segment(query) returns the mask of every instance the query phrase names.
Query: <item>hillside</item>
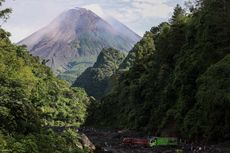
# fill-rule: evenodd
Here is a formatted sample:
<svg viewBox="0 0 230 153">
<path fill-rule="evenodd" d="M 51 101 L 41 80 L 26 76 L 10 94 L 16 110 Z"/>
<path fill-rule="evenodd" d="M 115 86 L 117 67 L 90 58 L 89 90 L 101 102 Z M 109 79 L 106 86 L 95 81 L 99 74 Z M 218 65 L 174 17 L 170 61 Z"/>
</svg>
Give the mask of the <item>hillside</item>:
<svg viewBox="0 0 230 153">
<path fill-rule="evenodd" d="M 126 71 L 130 69 L 138 58 L 143 58 L 143 56 L 149 56 L 148 53 L 149 52 L 153 52 L 151 51 L 155 50 L 154 40 L 152 39 L 153 35 L 151 32 L 146 32 L 143 38 L 136 44 L 134 46 L 130 51 L 124 60 L 119 66 L 119 71 Z"/>
<path fill-rule="evenodd" d="M 230 139 L 230 135 L 229 131 L 230 127 L 230 101 L 229 97 L 230 89 L 230 39 L 229 35 L 230 31 L 230 2 L 223 0 L 214 1 L 206 0 L 200 0 L 195 6 L 191 6 L 189 15 L 179 5 L 175 8 L 174 13 L 169 22 L 165 22 L 156 27 L 153 27 L 133 49 L 120 67 L 123 71 L 115 82 L 112 92 L 90 107 L 90 114 L 87 123 L 95 126 L 144 130 L 154 135 L 171 136 L 175 136 L 189 140 L 200 142 L 215 142 L 226 141 Z"/>
<path fill-rule="evenodd" d="M 93 67 L 90 67 L 85 70 L 77 79 L 74 83 L 73 86 L 80 87 L 84 88 L 88 94 L 89 95 L 94 97 L 97 99 L 103 97 L 109 89 L 110 85 L 110 78 L 115 72 L 125 57 L 125 55 L 119 51 L 111 48 L 107 49 L 103 49 L 99 55 L 96 62 Z"/>
<path fill-rule="evenodd" d="M 68 126 L 79 127 L 84 121 L 86 117 L 86 110 L 90 100 L 84 90 L 76 88 L 70 88 L 66 82 L 58 79 L 54 76 L 50 68 L 40 63 L 39 58 L 31 56 L 26 48 L 12 44 L 9 40 L 9 34 L 2 29 L 0 29 L 0 118 L 1 122 L 0 127 L 0 151 L 13 152 L 28 153 L 32 152 L 37 153 L 39 152 L 44 153 L 56 152 L 83 153 L 78 133 L 70 129 L 69 130 L 65 130 L 61 133 L 56 133 L 50 129 L 48 131 L 47 127 L 64 127 Z M 0 11 L 3 15 L 5 12 Z"/>
<path fill-rule="evenodd" d="M 19 42 L 19 44 L 25 44 L 33 55 L 41 58 L 46 60 L 46 65 L 52 68 L 55 74 L 58 74 L 60 78 L 66 79 L 71 82 L 76 79 L 79 74 L 84 71 L 87 67 L 92 66 L 96 59 L 96 58 L 102 49 L 111 47 L 119 50 L 123 52 L 128 52 L 133 46 L 133 45 L 141 38 L 125 26 L 121 30 L 114 27 L 110 24 L 108 22 L 101 18 L 91 11 L 83 8 L 75 8 L 64 12 L 48 25 L 40 30 L 34 33 L 30 36 Z M 123 25 L 120 22 L 120 28 Z"/>
</svg>

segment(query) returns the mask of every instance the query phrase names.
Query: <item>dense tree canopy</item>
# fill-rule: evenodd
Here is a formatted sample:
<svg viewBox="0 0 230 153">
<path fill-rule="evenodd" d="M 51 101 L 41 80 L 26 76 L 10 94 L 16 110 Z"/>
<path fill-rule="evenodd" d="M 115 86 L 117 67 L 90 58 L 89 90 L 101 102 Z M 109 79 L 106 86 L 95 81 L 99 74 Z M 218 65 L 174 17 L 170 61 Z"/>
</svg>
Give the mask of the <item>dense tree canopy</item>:
<svg viewBox="0 0 230 153">
<path fill-rule="evenodd" d="M 31 56 L 24 46 L 19 46 L 12 44 L 8 38 L 10 34 L 1 29 L 0 30 L 0 122 L 0 150 L 4 150 L 12 152 L 25 153 L 34 153 L 43 152 L 41 153 L 60 152 L 85 152 L 79 148 L 79 137 L 76 131 L 67 130 L 60 134 L 55 133 L 51 129 L 47 130 L 47 127 L 58 126 L 58 127 L 69 126 L 77 127 L 84 122 L 86 115 L 86 109 L 89 102 L 87 95 L 82 89 L 74 88 L 70 88 L 68 83 L 60 80 L 55 77 L 47 66 L 43 65 L 39 58 Z M 0 18 L 4 20 L 7 19 L 10 9 L 5 9 L 0 11 Z M 3 0 L 1 0 L 0 5 L 2 5 Z"/>
<path fill-rule="evenodd" d="M 73 85 L 74 86 L 81 87 L 85 89 L 88 94 L 88 95 L 92 96 L 97 99 L 101 98 L 101 97 L 105 96 L 110 89 L 110 77 L 115 73 L 119 66 L 125 58 L 125 54 L 117 50 L 112 48 L 107 48 L 109 49 L 103 49 L 99 55 L 96 62 L 93 67 L 88 68 L 78 77 Z"/>
<path fill-rule="evenodd" d="M 74 147 L 75 144 L 68 144 L 64 137 L 56 135 L 54 132 L 49 135 L 45 132 L 42 132 L 44 127 L 51 126 L 78 126 L 83 123 L 86 115 L 86 108 L 89 103 L 89 99 L 86 94 L 82 89 L 72 88 L 64 81 L 58 80 L 52 73 L 48 67 L 40 63 L 39 59 L 31 56 L 27 50 L 24 47 L 11 44 L 7 36 L 8 34 L 1 29 L 0 52 L 0 118 L 1 122 L 0 127 L 0 141 L 3 141 L 5 145 L 0 149 L 11 149 L 15 147 L 15 151 L 22 152 L 30 152 L 30 147 L 34 148 L 34 152 L 51 152 L 58 149 L 54 147 L 43 151 L 42 145 L 49 145 L 53 144 L 55 145 L 60 142 L 63 143 L 62 149 L 69 147 Z M 50 143 L 44 144 L 39 139 L 43 141 L 46 139 L 50 139 Z"/>
<path fill-rule="evenodd" d="M 229 94 L 230 78 L 229 68 L 230 40 L 230 2 L 225 0 L 199 0 L 189 14 L 184 9 L 177 5 L 169 22 L 165 22 L 156 27 L 153 27 L 134 48 L 120 66 L 121 69 L 128 67 L 130 69 L 120 74 L 112 93 L 105 97 L 100 101 L 96 103 L 90 113 L 89 120 L 100 126 L 124 127 L 134 129 L 143 129 L 157 135 L 178 136 L 189 139 L 212 141 L 213 140 L 226 140 L 230 138 L 229 108 L 230 104 Z M 147 47 L 152 44 L 150 48 Z"/>
</svg>

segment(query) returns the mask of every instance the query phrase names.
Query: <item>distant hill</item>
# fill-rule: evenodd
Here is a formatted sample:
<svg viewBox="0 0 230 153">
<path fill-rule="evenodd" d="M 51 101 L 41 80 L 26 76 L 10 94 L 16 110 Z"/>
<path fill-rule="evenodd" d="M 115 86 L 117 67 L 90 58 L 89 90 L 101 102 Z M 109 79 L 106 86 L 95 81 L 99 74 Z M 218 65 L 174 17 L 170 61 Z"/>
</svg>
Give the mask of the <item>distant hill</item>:
<svg viewBox="0 0 230 153">
<path fill-rule="evenodd" d="M 80 87 L 84 88 L 89 95 L 94 97 L 98 99 L 105 95 L 110 85 L 110 78 L 115 72 L 124 59 L 125 55 L 119 51 L 111 48 L 107 49 L 103 49 L 99 55 L 96 62 L 93 67 L 90 67 L 85 70 L 77 79 L 73 85 L 74 86 Z"/>
<path fill-rule="evenodd" d="M 91 11 L 83 8 L 75 8 L 67 11 L 63 13 L 53 20 L 50 24 L 21 41 L 20 40 L 19 44 L 25 44 L 33 55 L 38 56 L 46 60 L 48 66 L 52 68 L 54 72 L 62 78 L 67 80 L 72 81 L 88 67 L 93 65 L 96 60 L 96 58 L 102 49 L 111 47 L 119 50 L 123 52 L 128 52 L 133 46 L 136 42 L 140 40 L 140 37 L 128 28 L 118 21 L 114 19 L 114 21 L 109 23 L 97 15 Z"/>
</svg>

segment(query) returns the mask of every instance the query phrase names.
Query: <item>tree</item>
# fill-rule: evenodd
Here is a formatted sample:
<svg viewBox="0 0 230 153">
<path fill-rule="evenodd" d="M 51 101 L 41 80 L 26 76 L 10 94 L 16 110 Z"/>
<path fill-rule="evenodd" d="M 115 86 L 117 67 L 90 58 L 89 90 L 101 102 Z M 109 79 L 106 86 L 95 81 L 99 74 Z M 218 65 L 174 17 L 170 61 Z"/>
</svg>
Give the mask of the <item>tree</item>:
<svg viewBox="0 0 230 153">
<path fill-rule="evenodd" d="M 79 153 L 87 152 L 78 148 L 79 140 L 77 134 L 71 137 L 67 137 L 65 133 L 55 133 L 52 129 L 47 130 L 47 126 L 78 126 L 83 123 L 86 117 L 86 109 L 89 103 L 89 99 L 84 90 L 76 88 L 71 88 L 67 82 L 57 79 L 53 74 L 50 68 L 41 63 L 40 59 L 32 56 L 24 46 L 18 46 L 10 42 L 9 38 L 9 34 L 2 29 L 0 29 L 0 122 L 0 150 L 12 150 L 12 152 L 37 153 L 39 152 L 48 153 L 52 152 Z M 0 18 L 5 22 L 12 9 L 4 9 L 0 11 Z M 0 0 L 0 6 L 4 2 L 4 0 Z"/>
<path fill-rule="evenodd" d="M 170 20 L 170 23 L 173 25 L 179 24 L 184 21 L 185 17 L 185 13 L 186 13 L 184 9 L 178 4 L 177 5 L 174 9 L 174 12 Z"/>
<path fill-rule="evenodd" d="M 2 20 L 2 24 L 0 26 L 5 22 L 6 22 L 6 21 L 9 17 L 9 15 L 12 11 L 12 9 L 8 8 L 4 8 L 6 9 L 0 9 L 0 19 Z M 0 8 L 2 5 L 4 1 L 5 3 L 5 0 L 0 0 Z"/>
<path fill-rule="evenodd" d="M 166 132 L 171 131 L 168 135 L 177 135 L 186 139 L 211 141 L 214 140 L 228 140 L 230 135 L 229 130 L 229 86 L 229 65 L 230 37 L 228 36 L 230 32 L 230 1 L 224 0 L 198 0 L 199 7 L 188 15 L 178 4 L 169 23 L 163 23 L 158 26 L 151 29 L 151 36 L 143 39 L 136 45 L 122 64 L 132 63 L 130 68 L 119 75 L 113 91 L 99 102 L 91 117 L 97 117 L 94 121 L 102 125 L 148 130 L 149 132 L 156 131 L 156 134 L 166 134 Z M 154 45 L 149 45 L 149 42 L 154 42 Z"/>
</svg>

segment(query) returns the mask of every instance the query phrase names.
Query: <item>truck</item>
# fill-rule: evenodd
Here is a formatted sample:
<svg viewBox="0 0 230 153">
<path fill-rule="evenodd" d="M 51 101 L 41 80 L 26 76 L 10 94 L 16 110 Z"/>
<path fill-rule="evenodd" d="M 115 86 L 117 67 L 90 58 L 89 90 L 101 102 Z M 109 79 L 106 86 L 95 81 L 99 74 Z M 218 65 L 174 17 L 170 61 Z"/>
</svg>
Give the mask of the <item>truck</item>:
<svg viewBox="0 0 230 153">
<path fill-rule="evenodd" d="M 137 145 L 148 146 L 149 144 L 149 143 L 148 139 L 142 138 L 144 139 L 138 138 L 124 138 L 122 142 L 122 144 L 129 145 Z"/>
<path fill-rule="evenodd" d="M 139 145 L 152 147 L 161 146 L 177 146 L 178 144 L 177 138 L 171 137 L 153 137 L 149 138 L 124 138 L 122 142 L 122 144 L 127 145 Z"/>
<path fill-rule="evenodd" d="M 178 144 L 178 142 L 177 138 L 171 137 L 156 137 L 149 139 L 149 145 L 150 147 L 161 146 L 177 146 Z"/>
</svg>

